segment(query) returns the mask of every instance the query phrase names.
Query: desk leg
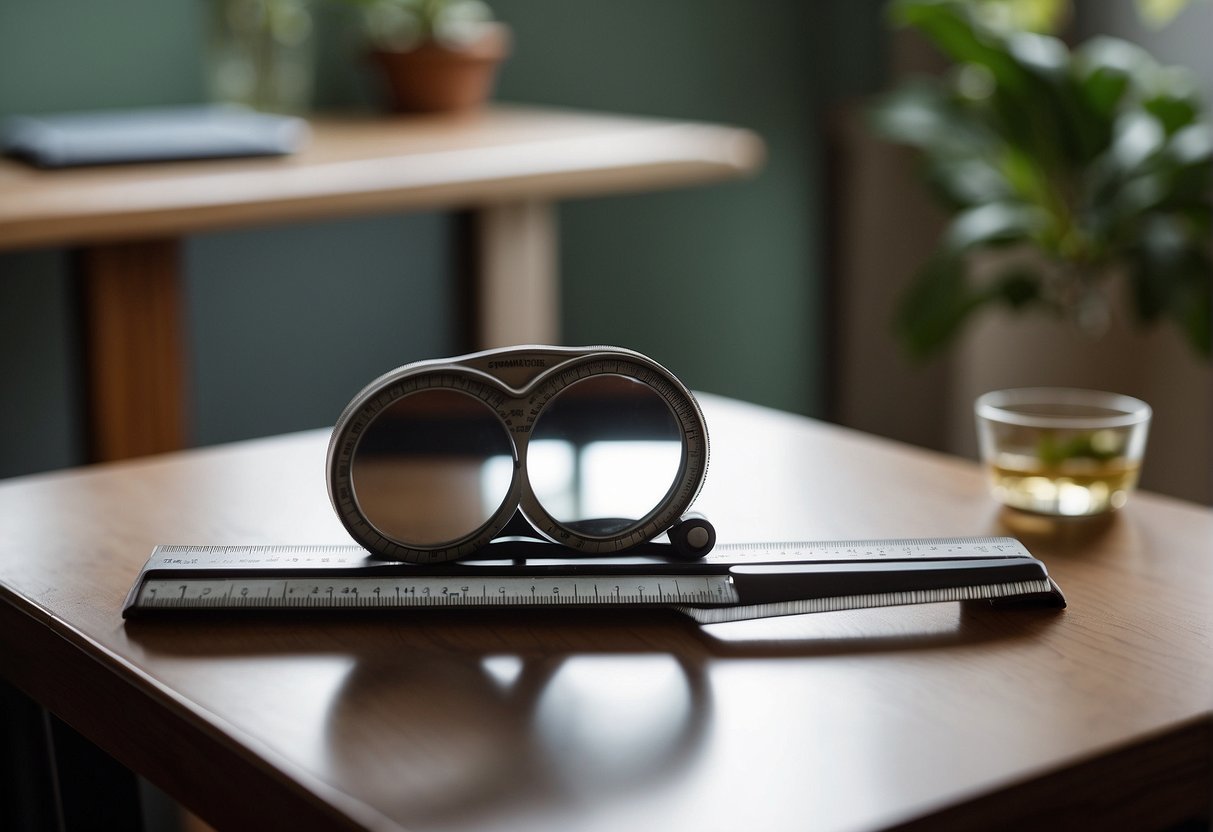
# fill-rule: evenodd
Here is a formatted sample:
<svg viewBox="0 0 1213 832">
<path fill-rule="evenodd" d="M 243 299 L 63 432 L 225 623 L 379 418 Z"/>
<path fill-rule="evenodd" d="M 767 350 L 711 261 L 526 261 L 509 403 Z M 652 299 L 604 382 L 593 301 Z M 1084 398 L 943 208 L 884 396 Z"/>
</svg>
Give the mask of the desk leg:
<svg viewBox="0 0 1213 832">
<path fill-rule="evenodd" d="M 48 723 L 49 716 L 42 708 L 6 682 L 0 680 L 0 828 L 14 832 L 38 832 L 62 827 L 62 816 L 55 781 L 54 758 Z"/>
<path fill-rule="evenodd" d="M 75 731 L 8 684 L 0 682 L 0 775 L 0 828 L 17 832 L 36 832 L 53 829 L 65 832 L 99 829 L 129 830 L 137 832 L 145 827 L 137 777 Z"/>
<path fill-rule="evenodd" d="M 79 297 L 83 335 L 84 367 L 87 383 L 87 441 L 90 461 L 106 461 L 180 449 L 186 446 L 185 390 L 183 305 L 178 275 L 179 247 L 176 240 L 153 240 L 149 241 L 92 246 L 78 253 Z"/>
<path fill-rule="evenodd" d="M 474 334 L 477 349 L 532 343 L 560 344 L 560 309 L 555 206 L 546 202 L 530 201 L 482 207 L 476 213 L 475 234 L 478 257 L 473 295 L 475 299 Z"/>
</svg>

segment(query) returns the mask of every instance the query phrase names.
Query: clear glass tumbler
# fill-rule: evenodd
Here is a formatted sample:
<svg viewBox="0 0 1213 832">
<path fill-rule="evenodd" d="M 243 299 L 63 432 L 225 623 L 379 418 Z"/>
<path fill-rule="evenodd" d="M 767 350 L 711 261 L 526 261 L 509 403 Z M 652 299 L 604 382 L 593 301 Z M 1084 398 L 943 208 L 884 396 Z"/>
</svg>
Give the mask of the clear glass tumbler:
<svg viewBox="0 0 1213 832">
<path fill-rule="evenodd" d="M 1152 410 L 1144 401 L 1120 394 L 1069 388 L 1024 388 L 988 392 L 976 398 L 975 411 L 982 460 L 986 467 L 994 496 L 1006 505 L 1019 510 L 1055 516 L 1083 516 L 1099 514 L 1121 508 L 1138 481 Z"/>
<path fill-rule="evenodd" d="M 311 107 L 314 77 L 313 0 L 213 0 L 207 71 L 211 97 L 214 102 L 237 104 L 258 110 L 283 113 L 306 113 Z"/>
</svg>

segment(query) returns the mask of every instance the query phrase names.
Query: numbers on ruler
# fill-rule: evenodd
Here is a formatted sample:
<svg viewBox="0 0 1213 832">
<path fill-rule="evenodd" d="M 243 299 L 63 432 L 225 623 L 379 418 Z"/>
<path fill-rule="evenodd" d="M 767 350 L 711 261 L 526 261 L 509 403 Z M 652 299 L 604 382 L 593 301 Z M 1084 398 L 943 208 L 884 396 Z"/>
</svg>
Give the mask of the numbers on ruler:
<svg viewBox="0 0 1213 832">
<path fill-rule="evenodd" d="M 653 576 L 635 583 L 618 583 L 599 577 L 465 580 L 356 578 L 336 584 L 316 583 L 305 578 L 269 580 L 211 579 L 184 580 L 151 579 L 144 584 L 139 600 L 143 606 L 219 608 L 262 607 L 324 608 L 459 605 L 555 605 L 686 603 L 727 601 L 729 591 L 726 576 L 714 575 L 696 579 L 672 576 Z"/>
<path fill-rule="evenodd" d="M 171 564 L 181 572 L 171 577 L 145 577 L 135 606 L 170 608 L 229 609 L 266 607 L 325 608 L 373 607 L 577 605 L 729 604 L 738 602 L 736 590 L 722 574 L 698 577 L 667 575 L 608 575 L 482 576 L 388 576 L 368 574 L 360 569 L 364 555 L 355 547 L 159 547 L 160 564 Z M 1010 538 L 935 538 L 931 539 L 861 540 L 720 545 L 706 562 L 750 562 L 930 559 L 1017 558 L 1029 555 L 1020 543 Z M 315 572 L 313 577 L 275 577 L 275 566 L 304 561 L 326 565 L 325 572 Z M 193 574 L 192 567 L 211 572 Z"/>
</svg>

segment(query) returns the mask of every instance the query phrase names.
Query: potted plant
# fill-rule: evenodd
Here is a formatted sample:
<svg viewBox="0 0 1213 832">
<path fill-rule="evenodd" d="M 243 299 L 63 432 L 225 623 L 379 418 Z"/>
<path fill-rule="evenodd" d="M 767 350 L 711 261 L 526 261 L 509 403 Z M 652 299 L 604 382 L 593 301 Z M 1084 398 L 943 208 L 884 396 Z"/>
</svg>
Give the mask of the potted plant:
<svg viewBox="0 0 1213 832">
<path fill-rule="evenodd" d="M 498 65 L 509 53 L 510 33 L 506 26 L 493 20 L 492 12 L 482 0 L 351 0 L 362 8 L 365 29 L 372 47 L 372 57 L 385 78 L 394 110 L 402 112 L 435 112 L 466 111 L 482 105 L 490 96 Z"/>
<path fill-rule="evenodd" d="M 1140 46 L 1103 36 L 1071 49 L 1058 38 L 990 20 L 978 4 L 946 0 L 895 0 L 890 9 L 896 22 L 921 32 L 954 64 L 947 76 L 910 80 L 880 102 L 873 112 L 875 126 L 886 136 L 919 149 L 928 182 L 949 213 L 949 224 L 934 254 L 919 272 L 900 305 L 895 326 L 913 355 L 928 356 L 946 346 L 977 311 L 1000 305 L 1016 310 L 1045 309 L 1096 335 L 1108 325 L 1109 294 L 1116 283 L 1127 287 L 1128 304 L 1140 322 L 1170 321 L 1181 329 L 1192 348 L 1207 359 L 1213 346 L 1209 323 L 1213 309 L 1213 133 L 1192 79 L 1182 70 L 1158 65 Z"/>
</svg>

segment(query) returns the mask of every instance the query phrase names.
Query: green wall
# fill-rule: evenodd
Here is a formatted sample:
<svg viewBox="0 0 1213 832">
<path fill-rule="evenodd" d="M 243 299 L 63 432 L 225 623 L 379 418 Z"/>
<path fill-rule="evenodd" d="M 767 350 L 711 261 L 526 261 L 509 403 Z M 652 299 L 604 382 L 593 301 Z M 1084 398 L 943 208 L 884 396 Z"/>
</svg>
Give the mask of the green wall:
<svg viewBox="0 0 1213 832">
<path fill-rule="evenodd" d="M 350 397 L 369 379 L 400 363 L 455 351 L 457 337 L 439 313 L 451 308 L 451 223 L 442 215 L 389 216 L 200 235 L 185 241 L 183 262 L 193 376 L 192 431 L 195 444 L 207 444 L 331 424 Z M 203 51 L 208 0 L 116 0 L 93 4 L 76 0 L 1 0 L 0 5 L 0 118 L 11 113 L 191 103 L 204 100 Z M 6 391 L 0 415 L 0 477 L 80 463 L 79 345 L 74 333 L 74 290 L 66 251 L 0 252 L 0 375 Z M 366 80 L 350 72 L 348 16 L 327 9 L 321 14 L 323 74 L 319 95 L 329 105 L 357 103 L 369 96 Z"/>
<path fill-rule="evenodd" d="M 838 43 L 870 30 L 877 2 L 808 4 L 785 0 L 749 4 L 712 0 L 617 0 L 497 0 L 495 10 L 515 29 L 516 51 L 502 74 L 499 99 L 724 122 L 754 127 L 768 142 L 769 161 L 753 181 L 670 192 L 569 202 L 560 208 L 566 342 L 613 342 L 646 350 L 698 387 L 800 412 L 819 413 L 823 370 L 820 212 L 821 104 L 873 65 Z M 203 444 L 329 424 L 352 393 L 374 375 L 399 363 L 453 352 L 460 344 L 445 315 L 452 307 L 453 222 L 441 214 L 394 216 L 200 235 L 183 247 L 194 377 L 194 440 Z M 203 100 L 203 46 L 207 0 L 3 0 L 0 4 L 0 113 L 169 104 Z M 0 254 L 0 375 L 6 390 L 0 421 L 0 477 L 79 462 L 78 365 L 66 252 L 36 251 Z M 375 101 L 375 79 L 368 75 L 348 10 L 327 5 L 320 14 L 318 102 L 327 108 Z"/>
<path fill-rule="evenodd" d="M 795 2 L 738 3 L 720 0 L 535 3 L 524 0 L 506 0 L 493 6 L 515 31 L 517 55 L 505 66 L 501 81 L 502 98 L 622 112 L 720 121 L 753 127 L 767 140 L 769 157 L 764 171 L 753 181 L 665 193 L 586 200 L 562 206 L 560 214 L 563 254 L 565 338 L 572 343 L 620 343 L 651 353 L 695 387 L 802 412 L 819 411 L 818 303 L 815 174 L 817 134 L 813 121 L 813 52 L 806 48 L 806 4 Z"/>
<path fill-rule="evenodd" d="M 112 106 L 166 105 L 198 100 L 201 93 L 201 67 L 197 59 L 193 2 L 158 3 L 153 0 L 115 0 L 105 3 L 84 3 L 71 0 L 3 0 L 0 4 L 0 118 L 8 114 Z M 0 476 L 75 464 L 80 459 L 77 351 L 72 312 L 72 289 L 67 278 L 68 257 L 61 251 L 0 252 L 0 377 L 4 390 L 0 421 Z"/>
</svg>

